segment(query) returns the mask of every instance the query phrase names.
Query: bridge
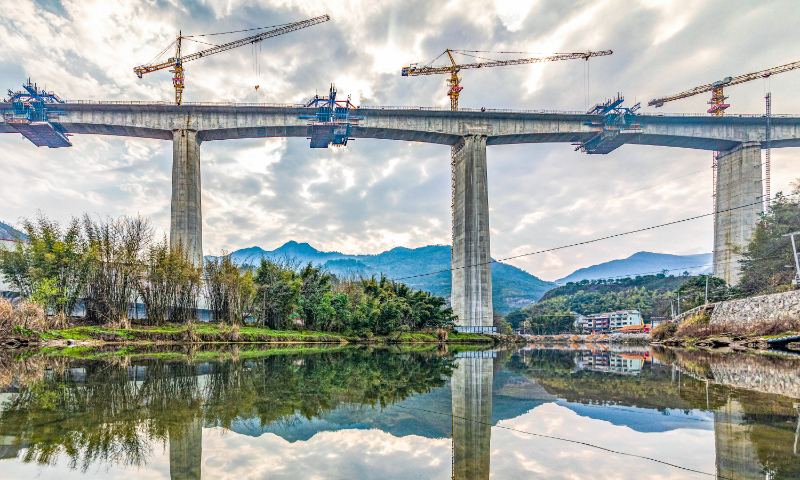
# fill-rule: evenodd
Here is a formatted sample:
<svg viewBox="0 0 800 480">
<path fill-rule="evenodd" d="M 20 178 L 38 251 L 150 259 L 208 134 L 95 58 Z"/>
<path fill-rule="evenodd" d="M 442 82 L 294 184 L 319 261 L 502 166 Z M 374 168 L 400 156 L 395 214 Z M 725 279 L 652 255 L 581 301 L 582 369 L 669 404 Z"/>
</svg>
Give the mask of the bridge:
<svg viewBox="0 0 800 480">
<path fill-rule="evenodd" d="M 355 109 L 357 120 L 352 121 L 348 136 L 355 138 L 412 141 L 455 146 L 453 238 L 451 303 L 461 326 L 482 330 L 492 326 L 492 312 L 486 146 L 511 144 L 569 142 L 588 153 L 606 154 L 625 144 L 688 148 L 720 152 L 718 164 L 713 274 L 735 284 L 740 276 L 736 248 L 746 244 L 762 210 L 761 149 L 766 146 L 767 118 L 758 115 L 724 116 L 630 114 L 610 124 L 607 116 L 578 112 L 445 109 L 410 107 L 366 107 Z M 183 242 L 197 259 L 202 258 L 202 221 L 200 167 L 200 146 L 202 142 L 247 138 L 282 137 L 307 137 L 312 133 L 307 118 L 315 116 L 317 109 L 298 105 L 187 103 L 180 106 L 163 102 L 107 102 L 75 101 L 57 104 L 58 112 L 49 112 L 49 119 L 66 135 L 88 134 L 126 136 L 173 141 L 173 163 L 170 240 Z M 773 116 L 770 120 L 770 147 L 800 147 L 800 116 Z M 0 124 L 0 133 L 22 133 L 37 143 L 31 124 L 14 123 L 11 103 L 0 103 L 0 111 L 7 112 Z M 67 135 L 63 137 L 62 146 L 70 145 Z"/>
</svg>

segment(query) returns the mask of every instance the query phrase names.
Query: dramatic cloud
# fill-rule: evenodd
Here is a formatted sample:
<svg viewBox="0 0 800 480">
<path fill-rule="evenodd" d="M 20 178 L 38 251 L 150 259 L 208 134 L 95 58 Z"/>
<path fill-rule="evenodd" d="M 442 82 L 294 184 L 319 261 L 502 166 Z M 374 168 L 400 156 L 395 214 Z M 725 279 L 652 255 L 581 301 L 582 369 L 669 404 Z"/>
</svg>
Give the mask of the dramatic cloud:
<svg viewBox="0 0 800 480">
<path fill-rule="evenodd" d="M 399 105 L 448 106 L 443 76 L 402 78 L 401 66 L 432 59 L 446 49 L 542 53 L 613 49 L 613 56 L 591 60 L 464 72 L 462 107 L 581 110 L 621 91 L 630 104 L 719 79 L 799 60 L 800 51 L 792 40 L 799 26 L 800 7 L 792 1 L 560 1 L 454 0 L 447 2 L 293 1 L 31 0 L 5 0 L 0 17 L 0 84 L 16 90 L 27 77 L 69 99 L 118 100 L 171 100 L 173 93 L 168 72 L 156 72 L 138 80 L 131 69 L 155 57 L 177 35 L 232 31 L 295 21 L 329 13 L 331 22 L 187 64 L 185 101 L 286 103 L 301 101 L 336 84 L 340 93 L 363 105 Z M 205 253 L 257 245 L 270 249 L 292 239 L 323 249 L 373 254 L 392 247 L 450 243 L 449 147 L 358 139 L 343 149 L 311 150 L 304 139 L 262 139 L 204 143 L 201 149 Z M 627 145 L 607 156 L 587 156 L 561 144 L 489 147 L 488 153 L 493 258 L 501 258 L 711 212 L 711 152 Z M 73 137 L 74 147 L 60 150 L 38 149 L 18 135 L 0 135 L 0 167 L 3 173 L 0 218 L 12 222 L 41 210 L 59 221 L 84 212 L 100 215 L 148 214 L 160 230 L 169 230 L 171 145 L 165 141 L 85 136 Z M 707 219 L 546 255 L 525 257 L 509 262 L 545 279 L 557 279 L 580 267 L 630 255 L 641 250 L 680 254 L 712 251 L 712 223 Z M 775 113 L 800 112 L 800 71 L 770 78 Z M 763 113 L 764 80 L 728 88 L 730 113 Z M 800 172 L 793 164 L 794 150 L 774 151 L 773 192 L 785 189 Z M 665 112 L 705 112 L 708 98 L 702 95 L 664 106 Z M 218 44 L 247 34 L 196 38 Z M 190 52 L 207 46 L 186 42 Z"/>
</svg>

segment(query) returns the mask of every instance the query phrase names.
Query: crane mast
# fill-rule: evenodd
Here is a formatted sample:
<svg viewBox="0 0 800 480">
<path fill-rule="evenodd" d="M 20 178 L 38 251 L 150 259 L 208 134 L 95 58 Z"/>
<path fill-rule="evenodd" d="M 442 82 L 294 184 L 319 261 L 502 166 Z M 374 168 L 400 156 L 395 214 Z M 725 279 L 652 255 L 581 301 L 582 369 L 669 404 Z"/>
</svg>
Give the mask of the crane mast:
<svg viewBox="0 0 800 480">
<path fill-rule="evenodd" d="M 175 90 L 176 105 L 181 105 L 184 86 L 184 63 L 190 61 L 220 53 L 249 44 L 257 43 L 269 38 L 288 33 L 331 20 L 327 14 L 314 18 L 281 26 L 277 28 L 241 39 L 184 56 L 181 51 L 182 40 L 191 36 L 184 36 L 180 33 L 176 40 L 175 56 L 163 62 L 153 62 L 133 68 L 134 72 L 141 79 L 144 74 L 168 68 L 173 68 L 169 70 L 173 75 L 173 83 Z"/>
</svg>

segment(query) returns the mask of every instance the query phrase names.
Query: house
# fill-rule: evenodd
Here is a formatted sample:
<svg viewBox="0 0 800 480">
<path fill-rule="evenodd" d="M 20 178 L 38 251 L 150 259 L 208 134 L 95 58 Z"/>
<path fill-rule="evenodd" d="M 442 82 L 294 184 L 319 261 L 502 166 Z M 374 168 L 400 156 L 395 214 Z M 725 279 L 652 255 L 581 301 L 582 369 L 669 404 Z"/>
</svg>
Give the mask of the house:
<svg viewBox="0 0 800 480">
<path fill-rule="evenodd" d="M 580 325 L 583 332 L 588 333 L 607 332 L 617 330 L 624 327 L 638 325 L 642 329 L 644 324 L 642 314 L 636 310 L 625 310 L 619 311 L 594 314 L 584 316 Z"/>
<path fill-rule="evenodd" d="M 640 326 L 644 324 L 642 314 L 636 310 L 623 310 L 609 313 L 610 325 L 610 329 L 613 330 L 619 329 L 627 326 L 638 325 Z"/>
<path fill-rule="evenodd" d="M 602 313 L 600 314 L 593 314 L 584 316 L 584 320 L 582 330 L 585 332 L 592 332 L 592 333 L 609 331 L 610 325 L 610 319 L 609 314 Z"/>
</svg>

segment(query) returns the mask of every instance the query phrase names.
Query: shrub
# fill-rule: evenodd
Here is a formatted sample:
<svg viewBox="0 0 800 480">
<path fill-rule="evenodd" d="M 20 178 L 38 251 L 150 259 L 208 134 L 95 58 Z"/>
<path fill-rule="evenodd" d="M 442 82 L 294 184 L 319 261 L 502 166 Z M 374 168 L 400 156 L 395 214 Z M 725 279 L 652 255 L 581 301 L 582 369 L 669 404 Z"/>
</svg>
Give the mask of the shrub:
<svg viewBox="0 0 800 480">
<path fill-rule="evenodd" d="M 446 342 L 448 339 L 448 334 L 447 330 L 439 328 L 435 331 L 437 339 L 441 342 Z"/>
<path fill-rule="evenodd" d="M 30 302 L 24 301 L 15 304 L 6 299 L 0 299 L 0 335 L 7 335 L 14 331 L 24 330 L 29 331 L 42 332 L 53 329 L 66 328 L 66 316 L 62 313 L 50 316 L 46 316 L 44 307 Z"/>
<path fill-rule="evenodd" d="M 726 331 L 727 329 L 725 325 L 719 324 L 710 325 L 710 315 L 699 315 L 688 319 L 679 325 L 675 336 L 679 338 L 696 338 L 717 335 Z"/>
<path fill-rule="evenodd" d="M 652 330 L 650 334 L 650 339 L 654 341 L 662 341 L 672 337 L 676 334 L 678 327 L 674 322 L 667 322 L 659 325 Z"/>
</svg>

